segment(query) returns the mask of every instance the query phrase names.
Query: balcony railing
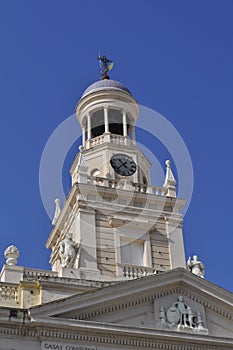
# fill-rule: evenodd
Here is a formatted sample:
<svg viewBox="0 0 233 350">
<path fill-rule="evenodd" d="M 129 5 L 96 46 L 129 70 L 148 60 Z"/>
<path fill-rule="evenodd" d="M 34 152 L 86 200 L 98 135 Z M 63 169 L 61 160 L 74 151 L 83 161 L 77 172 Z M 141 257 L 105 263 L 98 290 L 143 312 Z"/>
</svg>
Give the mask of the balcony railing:
<svg viewBox="0 0 233 350">
<path fill-rule="evenodd" d="M 58 275 L 58 273 L 53 271 L 31 269 L 29 268 L 25 268 L 24 271 L 24 277 L 32 279 L 32 278 L 37 279 L 41 277 L 57 277 Z"/>
<path fill-rule="evenodd" d="M 91 147 L 99 145 L 103 143 L 104 143 L 105 140 L 104 135 L 105 134 L 98 136 L 90 140 L 90 145 Z"/>
<path fill-rule="evenodd" d="M 128 136 L 124 136 L 116 134 L 106 133 L 90 139 L 86 141 L 85 148 L 89 149 L 89 148 L 100 145 L 106 142 L 110 143 L 109 142 L 120 145 L 125 145 L 130 146 L 135 144 L 135 141 L 130 139 Z"/>
<path fill-rule="evenodd" d="M 118 272 L 118 276 L 120 277 L 124 277 L 128 279 L 132 279 L 141 278 L 141 277 L 151 275 L 155 273 L 155 271 L 150 267 L 139 266 L 130 264 L 123 263 L 119 263 L 117 264 Z"/>
<path fill-rule="evenodd" d="M 112 134 L 110 134 L 110 138 L 111 142 L 117 144 L 126 145 L 130 146 L 135 144 L 135 141 L 131 140 L 129 137 L 125 137 L 120 135 Z"/>
<path fill-rule="evenodd" d="M 99 177 L 87 176 L 87 183 L 93 185 L 97 186 L 101 186 L 118 189 L 129 190 L 129 183 L 121 179 L 121 180 L 112 179 L 101 177 Z M 131 186 L 133 191 L 137 192 L 142 193 L 152 194 L 160 196 L 166 196 L 167 192 L 167 188 L 156 186 L 148 186 L 144 184 L 142 184 L 131 182 Z"/>
<path fill-rule="evenodd" d="M 145 193 L 154 194 L 160 196 L 166 196 L 167 192 L 168 192 L 167 188 L 156 186 L 148 186 L 144 184 L 136 183 L 132 183 L 133 186 L 136 192 Z"/>
</svg>

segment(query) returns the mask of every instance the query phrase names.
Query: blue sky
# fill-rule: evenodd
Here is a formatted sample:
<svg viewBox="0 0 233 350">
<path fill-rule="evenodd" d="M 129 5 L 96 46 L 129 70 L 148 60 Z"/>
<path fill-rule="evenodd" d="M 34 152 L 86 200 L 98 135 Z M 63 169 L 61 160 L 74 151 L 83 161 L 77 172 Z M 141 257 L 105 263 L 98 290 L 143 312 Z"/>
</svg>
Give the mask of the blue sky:
<svg viewBox="0 0 233 350">
<path fill-rule="evenodd" d="M 0 25 L 1 47 L 0 63 L 1 71 L 0 87 L 1 101 L 0 107 L 1 123 L 0 149 L 1 159 L 1 207 L 0 264 L 4 264 L 3 252 L 8 245 L 15 244 L 20 250 L 19 265 L 40 268 L 49 268 L 49 254 L 44 245 L 51 228 L 51 223 L 43 207 L 39 189 L 39 168 L 41 155 L 49 137 L 59 124 L 72 114 L 83 90 L 99 78 L 97 56 L 100 50 L 115 61 L 114 69 L 111 73 L 111 78 L 123 82 L 131 91 L 140 104 L 156 110 L 168 119 L 179 132 L 189 150 L 193 164 L 195 181 L 192 201 L 184 221 L 184 238 L 187 256 L 197 253 L 206 266 L 206 278 L 233 292 L 232 267 L 232 179 L 233 167 L 232 163 L 233 69 L 232 21 L 233 1 L 197 0 L 114 1 L 70 1 L 51 0 L 47 1 L 9 0 L 0 3 Z M 65 191 L 69 182 L 68 171 L 75 154 L 75 147 L 68 154 L 63 170 Z M 162 164 L 169 154 L 155 141 L 153 152 Z"/>
</svg>

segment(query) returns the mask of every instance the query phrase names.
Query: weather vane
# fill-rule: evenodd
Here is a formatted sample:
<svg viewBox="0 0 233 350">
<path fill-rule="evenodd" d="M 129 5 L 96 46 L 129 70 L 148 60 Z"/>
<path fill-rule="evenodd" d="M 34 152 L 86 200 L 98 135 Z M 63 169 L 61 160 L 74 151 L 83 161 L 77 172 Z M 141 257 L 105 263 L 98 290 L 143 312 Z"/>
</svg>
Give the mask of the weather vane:
<svg viewBox="0 0 233 350">
<path fill-rule="evenodd" d="M 101 56 L 100 53 L 97 59 L 98 59 L 100 63 L 100 74 L 101 79 L 109 79 L 108 72 L 109 71 L 113 68 L 113 61 L 109 59 L 104 55 L 105 56 Z"/>
</svg>

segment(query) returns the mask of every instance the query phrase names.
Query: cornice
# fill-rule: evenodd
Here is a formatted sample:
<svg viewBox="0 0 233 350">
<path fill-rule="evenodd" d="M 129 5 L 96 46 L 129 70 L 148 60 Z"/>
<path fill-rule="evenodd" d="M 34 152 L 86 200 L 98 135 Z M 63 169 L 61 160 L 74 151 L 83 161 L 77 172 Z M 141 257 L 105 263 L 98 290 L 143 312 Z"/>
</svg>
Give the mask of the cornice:
<svg viewBox="0 0 233 350">
<path fill-rule="evenodd" d="M 88 287 L 88 291 L 95 290 L 98 288 L 103 288 L 116 283 L 114 280 L 114 282 L 86 280 L 81 280 L 69 278 L 59 277 L 56 277 L 52 278 L 40 278 L 39 282 L 42 289 L 46 289 L 47 290 L 49 289 L 54 290 L 55 283 L 56 285 L 56 289 L 70 291 L 76 291 L 75 295 L 76 294 L 83 290 L 84 290 L 85 293 Z"/>
<path fill-rule="evenodd" d="M 98 91 L 94 91 L 88 94 L 83 96 L 76 105 L 75 110 L 78 119 L 84 115 L 89 109 L 97 104 L 98 105 L 102 106 L 106 105 L 111 106 L 112 104 L 117 102 L 117 103 L 120 108 L 122 103 L 128 107 L 127 109 L 128 111 L 130 106 L 131 113 L 133 116 L 136 112 L 136 116 L 138 117 L 139 111 L 139 107 L 137 102 L 135 98 L 127 92 L 119 90 L 111 89 L 103 89 Z"/>
<path fill-rule="evenodd" d="M 161 215 L 173 220 L 175 221 L 183 221 L 180 213 L 167 212 L 160 208 L 156 209 L 152 209 L 143 207 L 132 206 L 128 205 L 126 206 L 119 204 L 112 204 L 109 203 L 86 199 L 79 199 L 76 201 L 77 194 L 91 195 L 96 193 L 96 186 L 88 184 L 81 184 L 75 183 L 72 187 L 70 191 L 56 223 L 49 236 L 46 242 L 46 247 L 51 250 L 51 245 L 55 238 L 59 236 L 63 227 L 64 227 L 66 221 L 69 221 L 73 216 L 78 207 L 83 207 L 87 210 L 88 208 L 98 210 L 99 207 L 107 211 L 112 212 L 112 207 L 116 208 L 118 213 L 121 208 L 125 213 L 132 214 L 137 214 L 143 211 L 143 215 L 152 217 L 158 214 L 158 218 Z M 166 206 L 167 204 L 172 207 L 177 205 L 181 207 L 186 203 L 183 199 L 173 198 L 162 196 L 158 196 L 154 194 L 149 194 L 134 192 L 134 200 L 142 200 L 151 205 Z M 105 193 L 110 196 L 115 193 L 115 189 L 99 186 L 98 187 L 98 193 L 104 195 Z M 127 199 L 131 191 L 123 190 L 118 189 L 118 193 L 121 199 Z M 111 205 L 111 209 L 108 208 Z"/>
<path fill-rule="evenodd" d="M 233 302 L 232 293 L 225 291 L 209 282 L 200 278 L 181 268 L 177 268 L 157 275 L 153 275 L 134 280 L 119 283 L 100 289 L 90 292 L 83 293 L 78 296 L 72 296 L 63 301 L 50 303 L 45 309 L 42 305 L 31 310 L 33 315 L 56 315 L 60 317 L 74 317 L 86 319 L 107 313 L 119 310 L 139 304 L 145 303 L 172 294 L 181 294 L 198 303 L 227 319 L 233 320 Z"/>
<path fill-rule="evenodd" d="M 13 322 L 10 324 L 5 322 L 0 324 L 0 335 L 18 339 L 21 337 L 25 340 L 34 338 L 44 341 L 44 340 L 64 343 L 79 342 L 86 342 L 100 346 L 113 345 L 122 347 L 128 349 L 129 347 L 151 349 L 184 350 L 190 349 L 195 350 L 227 350 L 232 349 L 233 341 L 232 339 L 198 335 L 191 335 L 182 333 L 159 331 L 152 329 L 141 328 L 107 324 L 99 324 L 92 322 L 84 322 L 59 319 L 50 319 L 46 318 L 44 319 L 33 320 L 31 324 L 20 324 Z"/>
<path fill-rule="evenodd" d="M 49 249 L 51 249 L 51 245 L 55 237 L 60 234 L 60 227 L 65 224 L 65 222 L 70 214 L 71 215 L 72 215 L 73 207 L 71 204 L 72 200 L 76 199 L 75 198 L 76 192 L 76 186 L 72 186 L 69 193 L 64 205 L 59 216 L 57 221 L 50 234 L 46 242 L 46 247 Z"/>
<path fill-rule="evenodd" d="M 174 203 L 174 207 L 178 202 L 182 207 L 185 202 L 181 199 L 174 199 L 169 197 L 163 196 L 158 196 L 154 194 L 134 192 L 133 200 L 143 201 L 144 206 L 136 206 L 128 204 L 126 205 L 118 203 L 110 203 L 103 200 L 103 202 L 90 199 L 79 199 L 79 205 L 82 206 L 94 208 L 96 211 L 99 208 L 106 210 L 106 212 L 112 212 L 112 208 L 115 208 L 118 212 L 122 209 L 125 215 L 134 213 L 136 215 L 142 211 L 145 216 L 153 217 L 157 212 L 158 216 L 163 216 L 168 219 L 172 218 L 176 220 L 182 221 L 182 215 L 179 213 L 175 213 L 171 211 L 165 211 L 164 208 L 167 205 L 172 206 Z M 96 194 L 96 186 L 88 184 L 80 184 L 76 183 L 77 188 L 79 193 L 84 194 L 91 196 Z M 115 189 L 110 188 L 102 186 L 98 186 L 98 194 L 104 196 L 108 195 L 110 197 L 115 194 Z M 118 194 L 121 200 L 125 200 L 132 197 L 132 191 L 126 190 L 117 189 Z M 148 207 L 152 205 L 157 205 L 158 209 L 154 208 L 152 209 Z M 108 208 L 111 207 L 111 209 Z"/>
</svg>

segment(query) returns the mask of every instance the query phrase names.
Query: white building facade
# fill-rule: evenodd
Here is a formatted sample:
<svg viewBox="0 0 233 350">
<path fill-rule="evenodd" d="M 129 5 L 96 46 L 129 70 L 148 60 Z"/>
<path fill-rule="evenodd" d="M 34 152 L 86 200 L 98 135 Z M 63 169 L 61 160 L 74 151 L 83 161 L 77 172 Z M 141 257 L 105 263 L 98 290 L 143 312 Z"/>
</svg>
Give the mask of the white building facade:
<svg viewBox="0 0 233 350">
<path fill-rule="evenodd" d="M 166 167 L 163 187 L 152 186 L 150 178 L 150 162 L 136 145 L 135 126 L 139 113 L 138 103 L 127 88 L 122 83 L 108 79 L 103 79 L 89 86 L 84 92 L 76 107 L 76 115 L 82 129 L 82 145 L 71 167 L 72 186 L 62 209 L 57 198 L 52 230 L 45 245 L 51 251 L 51 271 L 40 270 L 17 266 L 18 250 L 13 245 L 5 252 L 6 262 L 2 269 L 0 288 L 0 350 L 51 349 L 73 350 L 130 349 L 233 349 L 233 299 L 232 294 L 204 280 L 204 267 L 195 255 L 186 268 L 182 229 L 183 221 L 181 211 L 186 201 L 176 197 L 176 182 L 172 172 L 170 161 L 166 161 Z"/>
</svg>

